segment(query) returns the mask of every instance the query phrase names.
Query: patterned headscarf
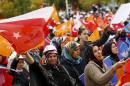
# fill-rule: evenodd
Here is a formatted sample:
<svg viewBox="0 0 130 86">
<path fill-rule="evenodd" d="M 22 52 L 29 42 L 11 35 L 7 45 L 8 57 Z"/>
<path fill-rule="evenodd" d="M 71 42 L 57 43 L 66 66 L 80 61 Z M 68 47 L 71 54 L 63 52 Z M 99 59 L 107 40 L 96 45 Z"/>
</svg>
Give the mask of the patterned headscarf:
<svg viewBox="0 0 130 86">
<path fill-rule="evenodd" d="M 79 56 L 78 55 L 76 59 L 75 60 L 72 56 L 73 52 L 77 49 L 77 46 L 78 48 L 80 44 L 76 43 L 78 42 L 70 41 L 72 42 L 68 42 L 63 49 L 62 55 L 64 56 L 64 60 L 65 59 L 71 63 L 74 64 L 79 64 L 82 60 L 83 59 Z"/>
</svg>

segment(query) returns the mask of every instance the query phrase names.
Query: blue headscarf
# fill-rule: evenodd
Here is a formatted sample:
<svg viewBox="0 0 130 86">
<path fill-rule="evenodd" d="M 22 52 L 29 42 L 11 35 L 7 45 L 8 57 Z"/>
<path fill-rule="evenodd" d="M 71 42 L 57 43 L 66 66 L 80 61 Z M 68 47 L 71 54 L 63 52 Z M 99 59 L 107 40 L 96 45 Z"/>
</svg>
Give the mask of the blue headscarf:
<svg viewBox="0 0 130 86">
<path fill-rule="evenodd" d="M 62 55 L 63 57 L 63 59 L 72 64 L 80 64 L 80 63 L 82 60 L 83 59 L 79 56 L 78 56 L 75 58 L 72 57 L 72 54 L 75 48 L 76 48 L 80 45 L 76 42 L 71 42 L 67 43 L 63 49 Z"/>
</svg>

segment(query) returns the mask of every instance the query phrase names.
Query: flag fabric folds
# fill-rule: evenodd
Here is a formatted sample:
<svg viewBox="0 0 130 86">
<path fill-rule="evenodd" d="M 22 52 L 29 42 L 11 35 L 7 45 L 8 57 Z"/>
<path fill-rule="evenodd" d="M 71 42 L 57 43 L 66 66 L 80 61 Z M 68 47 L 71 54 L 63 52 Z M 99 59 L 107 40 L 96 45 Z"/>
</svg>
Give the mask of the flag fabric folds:
<svg viewBox="0 0 130 86">
<path fill-rule="evenodd" d="M 44 35 L 42 27 L 45 23 L 46 22 L 42 20 L 44 19 L 32 19 L 28 20 L 25 20 L 19 21 L 8 23 L 1 23 L 0 26 L 0 35 L 1 35 L 9 41 L 17 53 L 25 52 L 26 51 L 30 49 L 35 47 L 43 41 L 44 37 Z"/>
<path fill-rule="evenodd" d="M 6 19 L 0 20 L 0 23 L 6 23 L 4 22 L 8 23 L 6 22 L 11 22 L 23 20 L 33 19 L 42 18 L 40 19 L 45 19 L 46 23 L 52 14 L 54 10 L 55 9 L 51 6 L 49 7 L 47 7 L 41 8 L 37 10 L 35 10 L 31 12 L 21 15 L 14 17 Z"/>
<path fill-rule="evenodd" d="M 119 31 L 117 30 L 124 28 L 123 24 L 119 23 L 115 24 L 112 24 L 113 27 L 115 31 Z"/>
<path fill-rule="evenodd" d="M 120 59 L 124 59 L 125 58 L 126 59 L 129 55 L 129 44 L 124 40 L 119 40 L 117 44 L 118 52 L 119 50 L 118 56 Z"/>
<path fill-rule="evenodd" d="M 6 69 L 4 69 L 0 67 L 0 86 L 12 86 L 13 77 L 7 73 L 10 72 Z"/>
<path fill-rule="evenodd" d="M 130 67 L 129 69 L 130 65 L 130 59 L 128 59 L 124 67 L 124 71 L 125 71 L 123 75 L 122 74 L 122 78 L 121 76 L 116 86 L 130 86 Z"/>
<path fill-rule="evenodd" d="M 72 25 L 72 21 L 70 20 L 66 22 L 59 25 L 54 28 L 54 32 L 55 36 L 62 37 L 60 36 L 66 35 L 66 34 L 71 32 Z"/>
<path fill-rule="evenodd" d="M 1 36 L 0 37 L 0 55 L 6 56 L 7 57 L 11 55 L 11 54 L 14 50 L 11 45 L 6 39 Z"/>
<path fill-rule="evenodd" d="M 48 29 L 45 28 L 47 22 L 51 16 L 54 10 L 55 9 L 51 6 L 49 7 L 41 8 L 37 10 L 21 15 L 14 17 L 6 19 L 0 20 L 0 35 L 1 35 L 9 41 L 17 53 L 19 53 L 24 52 L 28 50 L 36 47 L 41 43 L 45 44 L 43 43 L 44 39 L 44 36 L 47 36 L 48 34 Z"/>
<path fill-rule="evenodd" d="M 91 41 L 92 42 L 97 40 L 100 39 L 100 35 L 98 29 L 96 29 L 90 36 L 88 39 L 88 41 Z"/>
</svg>

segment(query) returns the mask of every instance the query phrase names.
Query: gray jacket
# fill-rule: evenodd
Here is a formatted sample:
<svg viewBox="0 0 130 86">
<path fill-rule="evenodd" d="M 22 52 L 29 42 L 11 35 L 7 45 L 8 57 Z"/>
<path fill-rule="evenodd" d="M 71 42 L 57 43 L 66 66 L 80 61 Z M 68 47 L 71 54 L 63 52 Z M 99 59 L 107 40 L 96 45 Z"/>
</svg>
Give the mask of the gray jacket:
<svg viewBox="0 0 130 86">
<path fill-rule="evenodd" d="M 103 68 L 102 68 L 93 61 L 90 61 L 85 68 L 84 72 L 85 76 L 85 80 L 86 86 L 111 86 L 111 82 L 110 81 L 112 78 L 115 72 L 113 69 L 109 69 L 109 71 L 105 65 Z"/>
</svg>

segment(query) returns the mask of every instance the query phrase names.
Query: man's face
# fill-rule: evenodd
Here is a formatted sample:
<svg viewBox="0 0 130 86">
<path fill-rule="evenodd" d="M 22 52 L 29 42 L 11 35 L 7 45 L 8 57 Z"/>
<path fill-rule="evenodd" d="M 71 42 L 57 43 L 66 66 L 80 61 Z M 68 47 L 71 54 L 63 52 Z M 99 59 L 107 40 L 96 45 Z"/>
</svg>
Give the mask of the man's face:
<svg viewBox="0 0 130 86">
<path fill-rule="evenodd" d="M 89 38 L 88 31 L 86 30 L 84 30 L 79 37 L 81 39 L 79 40 L 88 41 L 88 36 Z"/>
</svg>

